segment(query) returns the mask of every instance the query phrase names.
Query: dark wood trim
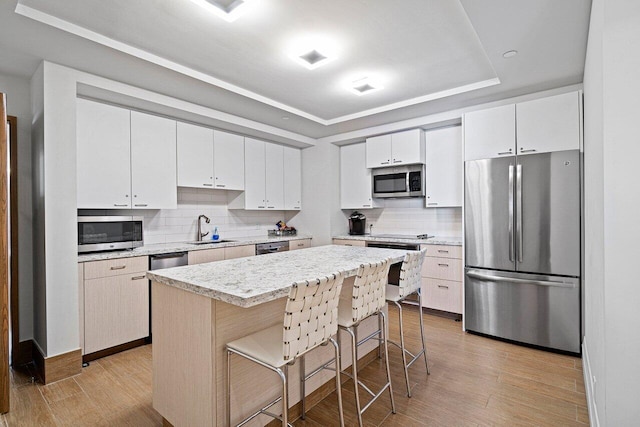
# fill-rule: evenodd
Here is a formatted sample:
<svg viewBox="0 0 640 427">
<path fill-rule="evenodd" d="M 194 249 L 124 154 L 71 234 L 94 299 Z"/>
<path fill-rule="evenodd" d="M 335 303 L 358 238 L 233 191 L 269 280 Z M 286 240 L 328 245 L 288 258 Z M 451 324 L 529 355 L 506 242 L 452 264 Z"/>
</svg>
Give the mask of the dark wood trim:
<svg viewBox="0 0 640 427">
<path fill-rule="evenodd" d="M 39 348 L 33 345 L 33 358 L 36 369 L 36 373 L 43 384 L 47 384 L 61 380 L 81 373 L 82 365 L 82 353 L 80 349 L 75 350 L 48 358 L 42 355 Z"/>
<path fill-rule="evenodd" d="M 167 420 L 163 417 L 162 420 L 163 424 L 161 425 L 164 427 L 174 427 L 173 424 L 172 424 Z"/>
<path fill-rule="evenodd" d="M 5 94 L 0 93 L 0 128 L 0 228 L 2 231 L 0 233 L 0 413 L 4 413 L 8 412 L 10 408 L 9 395 L 9 387 L 10 383 L 9 374 L 9 296 L 8 288 L 9 286 L 9 268 L 8 264 L 9 258 L 8 238 L 7 234 L 8 224 L 7 211 L 8 203 L 7 196 L 8 192 L 7 183 L 7 163 L 8 145 L 5 122 L 7 124 L 6 109 L 6 99 Z"/>
<path fill-rule="evenodd" d="M 12 356 L 12 366 L 14 367 L 21 366 L 29 364 L 33 362 L 33 340 L 27 340 L 25 341 L 19 342 L 17 354 L 17 358 Z"/>
<path fill-rule="evenodd" d="M 426 314 L 446 318 L 457 321 L 461 321 L 462 320 L 462 316 L 461 314 L 444 311 L 428 308 L 424 308 L 424 306 L 422 310 L 424 314 Z"/>
<path fill-rule="evenodd" d="M 89 362 L 101 358 L 124 351 L 147 344 L 148 343 L 147 338 L 144 338 L 133 341 L 106 349 L 95 352 L 82 356 L 82 362 Z"/>
<path fill-rule="evenodd" d="M 12 343 L 11 348 L 11 359 L 12 363 L 20 362 L 26 356 L 31 360 L 31 352 L 26 354 L 21 352 L 20 339 L 19 316 L 19 234 L 18 223 L 19 219 L 18 188 L 18 173 L 17 118 L 13 116 L 8 116 L 7 121 L 10 127 L 9 155 L 10 163 L 9 192 L 10 202 L 10 245 L 11 249 L 10 266 L 10 278 L 11 282 L 10 303 Z"/>
</svg>

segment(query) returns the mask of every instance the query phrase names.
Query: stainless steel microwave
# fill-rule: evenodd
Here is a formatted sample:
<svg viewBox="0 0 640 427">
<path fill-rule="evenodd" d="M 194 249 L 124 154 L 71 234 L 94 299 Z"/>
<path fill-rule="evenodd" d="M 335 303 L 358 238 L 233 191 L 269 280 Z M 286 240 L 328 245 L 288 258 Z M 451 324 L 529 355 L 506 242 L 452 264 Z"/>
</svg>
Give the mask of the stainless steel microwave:
<svg viewBox="0 0 640 427">
<path fill-rule="evenodd" d="M 131 216 L 78 216 L 78 253 L 114 250 L 132 249 L 143 245 L 143 217 Z"/>
<path fill-rule="evenodd" d="M 414 165 L 391 167 L 376 169 L 372 170 L 372 196 L 376 198 L 425 197 L 425 167 L 421 164 Z"/>
</svg>

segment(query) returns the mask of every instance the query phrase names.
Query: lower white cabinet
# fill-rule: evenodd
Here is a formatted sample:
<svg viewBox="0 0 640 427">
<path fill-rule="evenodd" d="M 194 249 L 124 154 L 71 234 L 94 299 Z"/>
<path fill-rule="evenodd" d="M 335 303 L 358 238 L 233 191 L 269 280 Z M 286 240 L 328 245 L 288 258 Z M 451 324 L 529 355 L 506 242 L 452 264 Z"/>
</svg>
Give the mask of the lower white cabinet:
<svg viewBox="0 0 640 427">
<path fill-rule="evenodd" d="M 461 126 L 456 126 L 425 132 L 426 157 L 425 198 L 426 207 L 462 207 L 463 194 L 462 189 L 463 173 L 462 138 Z"/>
<path fill-rule="evenodd" d="M 349 145 L 340 147 L 340 203 L 341 209 L 354 209 L 373 208 L 379 206 L 378 202 L 372 198 L 372 178 L 371 169 L 366 168 L 366 144 L 364 143 Z"/>
<path fill-rule="evenodd" d="M 83 294 L 84 298 L 83 310 L 84 342 L 84 354 L 89 354 L 147 337 L 149 333 L 149 282 L 145 275 L 148 268 L 148 256 L 112 260 L 88 262 L 84 264 Z"/>
<path fill-rule="evenodd" d="M 255 255 L 255 245 L 241 245 L 239 246 L 234 246 L 222 248 L 216 248 L 191 251 L 188 252 L 188 264 L 190 265 L 206 263 L 232 259 L 253 256 Z"/>
<path fill-rule="evenodd" d="M 300 239 L 298 240 L 290 240 L 289 243 L 289 249 L 290 251 L 295 250 L 297 250 L 311 247 L 311 239 Z"/>
<path fill-rule="evenodd" d="M 462 314 L 462 281 L 463 277 L 462 252 L 462 246 L 428 245 L 422 245 L 422 249 L 427 249 L 427 253 L 424 260 L 421 273 L 422 279 L 422 307 L 449 312 L 458 314 Z"/>
<path fill-rule="evenodd" d="M 333 239 L 331 244 L 338 245 L 350 246 L 365 247 L 367 243 L 363 240 L 338 239 L 337 239 Z"/>
</svg>

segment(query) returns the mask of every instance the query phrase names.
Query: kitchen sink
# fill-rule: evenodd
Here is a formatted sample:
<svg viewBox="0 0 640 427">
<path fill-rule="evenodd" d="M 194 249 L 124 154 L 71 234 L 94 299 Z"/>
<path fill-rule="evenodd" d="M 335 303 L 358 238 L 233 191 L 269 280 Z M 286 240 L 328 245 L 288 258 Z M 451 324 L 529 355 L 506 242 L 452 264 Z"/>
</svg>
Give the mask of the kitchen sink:
<svg viewBox="0 0 640 427">
<path fill-rule="evenodd" d="M 210 240 L 197 241 L 187 242 L 187 244 L 195 245 L 212 244 L 234 242 L 234 240 L 227 240 L 223 239 L 219 240 L 214 240 L 208 239 Z"/>
</svg>

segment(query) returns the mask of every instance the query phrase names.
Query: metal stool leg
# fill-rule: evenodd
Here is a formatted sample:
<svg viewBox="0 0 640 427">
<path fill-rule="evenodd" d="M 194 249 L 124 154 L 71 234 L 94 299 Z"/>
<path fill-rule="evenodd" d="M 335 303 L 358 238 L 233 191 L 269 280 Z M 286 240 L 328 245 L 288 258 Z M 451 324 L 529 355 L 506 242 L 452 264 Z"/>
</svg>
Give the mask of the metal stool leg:
<svg viewBox="0 0 640 427">
<path fill-rule="evenodd" d="M 306 374 L 305 361 L 305 357 L 303 354 L 300 358 L 300 370 L 301 392 L 301 402 L 302 408 L 301 419 L 305 420 L 306 408 L 306 390 L 305 386 L 306 382 L 305 380 Z"/>
<path fill-rule="evenodd" d="M 408 369 L 406 355 L 403 327 L 403 310 L 401 304 L 398 302 L 394 302 L 398 309 L 399 319 L 399 328 L 400 342 L 400 346 L 405 377 L 406 386 L 407 390 L 408 397 L 411 397 L 410 385 L 408 373 Z"/>
<path fill-rule="evenodd" d="M 352 362 L 352 377 L 354 384 L 354 389 L 356 405 L 356 410 L 358 418 L 358 425 L 362 427 L 363 424 L 359 392 L 359 385 L 357 369 L 357 341 L 356 336 L 352 328 L 343 328 L 351 336 Z"/>
<path fill-rule="evenodd" d="M 422 298 L 420 289 L 418 289 L 417 294 L 418 292 L 419 312 L 420 329 L 421 335 L 421 340 L 423 353 L 427 374 L 430 375 L 430 372 L 428 364 L 427 355 L 426 344 L 424 332 L 424 323 L 422 309 Z"/>
<path fill-rule="evenodd" d="M 282 392 L 282 402 L 283 406 L 282 417 L 282 423 L 283 427 L 289 427 L 288 420 L 288 365 L 284 365 L 284 371 L 278 369 L 278 373 L 282 380 L 283 389 Z"/>
<path fill-rule="evenodd" d="M 389 364 L 388 347 L 386 332 L 386 317 L 384 313 L 380 310 L 379 316 L 382 320 L 382 324 L 383 328 L 382 330 L 384 347 L 385 359 L 388 383 L 389 383 L 389 390 L 392 409 L 392 413 L 395 414 L 396 412 L 395 403 L 392 389 L 390 368 Z"/>
<path fill-rule="evenodd" d="M 340 420 L 340 426 L 344 427 L 344 418 L 342 397 L 341 388 L 341 366 L 340 349 L 337 342 L 332 338 L 330 340 L 335 349 L 335 354 L 336 376 L 336 389 L 338 401 L 339 414 Z"/>
<path fill-rule="evenodd" d="M 231 352 L 227 351 L 227 395 L 226 400 L 227 398 L 227 425 L 231 427 L 231 362 Z"/>
</svg>

